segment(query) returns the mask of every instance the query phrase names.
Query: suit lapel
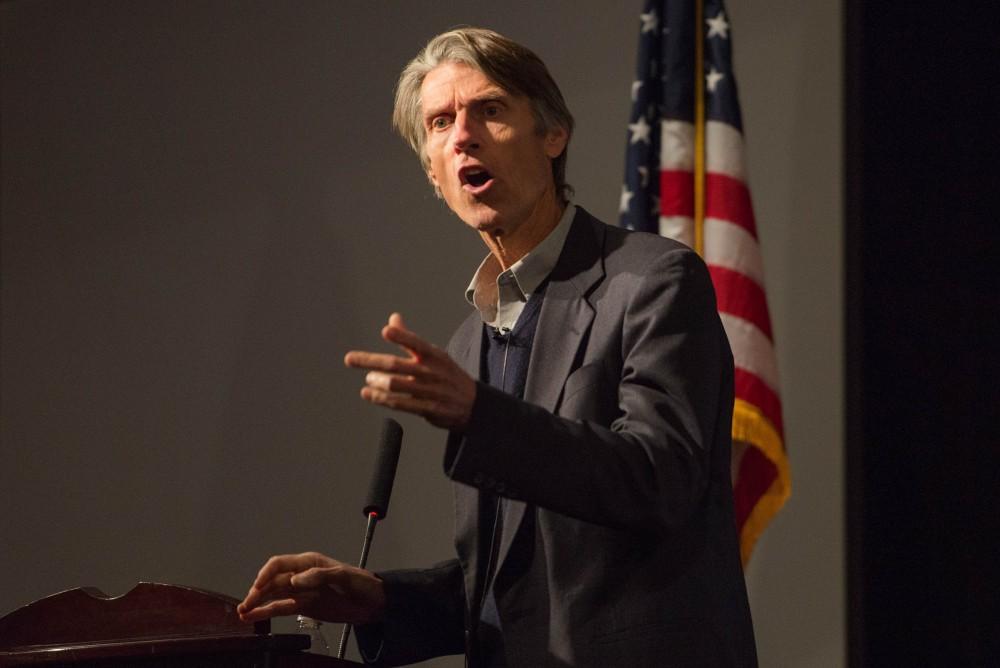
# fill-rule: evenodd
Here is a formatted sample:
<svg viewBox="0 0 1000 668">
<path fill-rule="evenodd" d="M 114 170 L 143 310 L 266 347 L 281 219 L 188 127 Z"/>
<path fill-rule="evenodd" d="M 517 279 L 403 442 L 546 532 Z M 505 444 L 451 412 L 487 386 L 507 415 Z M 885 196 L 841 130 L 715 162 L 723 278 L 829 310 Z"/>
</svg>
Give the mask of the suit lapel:
<svg viewBox="0 0 1000 668">
<path fill-rule="evenodd" d="M 594 316 L 594 312 L 586 297 L 596 282 L 603 278 L 604 268 L 600 251 L 603 244 L 603 224 L 597 222 L 581 209 L 577 214 L 560 258 L 549 279 L 533 343 L 525 389 L 525 400 L 551 411 L 555 410 L 565 382 L 570 373 L 580 347 L 585 340 Z"/>
<path fill-rule="evenodd" d="M 473 312 L 464 321 L 452 341 L 460 342 L 448 351 L 455 362 L 459 364 L 465 372 L 474 378 L 478 379 L 480 375 L 480 361 L 482 341 L 482 321 L 477 312 Z"/>
<path fill-rule="evenodd" d="M 541 308 L 532 346 L 525 389 L 525 400 L 554 412 L 581 345 L 585 340 L 594 316 L 593 308 L 585 298 L 591 289 L 604 275 L 602 254 L 604 226 L 579 206 L 557 264 L 549 278 Z M 502 567 L 525 515 L 526 503 L 507 499 L 504 520 L 504 529 L 498 555 L 498 570 Z"/>
<path fill-rule="evenodd" d="M 478 582 L 478 542 L 480 493 L 478 489 L 457 482 L 454 486 L 455 515 L 456 519 L 456 546 L 461 546 L 458 552 L 463 568 L 468 609 L 474 609 L 474 605 L 480 595 L 477 590 Z M 474 378 L 479 379 L 482 341 L 482 321 L 477 311 L 473 312 L 460 327 L 460 331 L 454 338 L 462 347 L 457 347 L 450 352 L 454 360 L 467 373 Z M 449 439 L 462 437 L 451 432 Z"/>
</svg>

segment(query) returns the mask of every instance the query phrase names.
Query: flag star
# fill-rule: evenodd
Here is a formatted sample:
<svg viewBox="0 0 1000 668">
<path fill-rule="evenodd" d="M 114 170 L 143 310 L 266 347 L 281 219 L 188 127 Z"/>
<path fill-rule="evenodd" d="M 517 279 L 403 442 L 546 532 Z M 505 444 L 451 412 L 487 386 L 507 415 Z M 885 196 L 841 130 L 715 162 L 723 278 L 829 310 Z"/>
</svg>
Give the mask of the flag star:
<svg viewBox="0 0 1000 668">
<path fill-rule="evenodd" d="M 626 184 L 623 184 L 620 202 L 619 213 L 623 214 L 628 212 L 631 200 L 634 195 L 634 193 L 628 190 Z"/>
<path fill-rule="evenodd" d="M 634 123 L 629 123 L 628 128 L 631 133 L 630 144 L 635 144 L 641 141 L 645 143 L 650 143 L 650 135 L 651 127 L 643 116 L 640 116 L 638 120 Z"/>
<path fill-rule="evenodd" d="M 641 80 L 636 80 L 632 82 L 631 89 L 631 98 L 633 103 L 637 101 L 638 93 L 644 82 Z"/>
<path fill-rule="evenodd" d="M 728 39 L 728 34 L 729 26 L 724 13 L 720 11 L 715 18 L 710 18 L 706 19 L 709 29 L 708 28 L 707 39 L 717 35 L 723 39 Z"/>
<path fill-rule="evenodd" d="M 706 82 L 709 92 L 715 92 L 718 84 L 725 76 L 725 75 L 717 70 L 713 67 L 706 76 Z"/>
<path fill-rule="evenodd" d="M 644 166 L 639 166 L 638 171 L 640 175 L 640 185 L 642 188 L 646 188 L 648 184 L 649 178 L 649 171 L 648 167 Z"/>
<path fill-rule="evenodd" d="M 640 20 L 642 21 L 641 34 L 649 32 L 653 32 L 657 29 L 659 20 L 655 10 L 652 10 L 648 13 L 644 13 L 640 15 Z"/>
</svg>

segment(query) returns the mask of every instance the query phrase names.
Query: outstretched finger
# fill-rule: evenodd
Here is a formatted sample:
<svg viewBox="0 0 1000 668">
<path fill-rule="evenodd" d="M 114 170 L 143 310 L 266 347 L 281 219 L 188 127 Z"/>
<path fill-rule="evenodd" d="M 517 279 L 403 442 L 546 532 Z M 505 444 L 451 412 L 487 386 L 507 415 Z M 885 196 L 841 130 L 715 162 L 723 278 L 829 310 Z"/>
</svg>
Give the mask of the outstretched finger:
<svg viewBox="0 0 1000 668">
<path fill-rule="evenodd" d="M 289 598 L 272 601 L 264 605 L 245 610 L 239 610 L 240 619 L 245 622 L 254 622 L 278 616 L 290 615 L 298 611 L 299 604 L 295 599 Z"/>
<path fill-rule="evenodd" d="M 347 367 L 383 371 L 395 373 L 409 374 L 422 372 L 423 366 L 414 359 L 401 357 L 395 354 L 360 351 L 350 351 L 345 355 L 344 362 Z"/>
<path fill-rule="evenodd" d="M 409 330 L 391 325 L 388 325 L 382 329 L 382 337 L 387 341 L 398 345 L 418 359 L 425 358 L 434 354 L 437 349 L 434 345 L 426 341 L 416 334 Z"/>
<path fill-rule="evenodd" d="M 282 572 L 258 585 L 257 583 L 251 586 L 243 601 L 238 605 L 237 610 L 241 612 L 252 609 L 268 599 L 274 599 L 286 596 L 294 589 L 291 584 L 292 572 Z"/>
<path fill-rule="evenodd" d="M 396 392 L 390 392 L 366 386 L 361 389 L 361 397 L 371 403 L 392 409 L 407 412 L 427 418 L 434 416 L 438 416 L 440 403 L 434 400 L 415 397 L 408 394 Z"/>
<path fill-rule="evenodd" d="M 446 401 L 450 396 L 449 388 L 443 385 L 436 379 L 430 376 L 420 375 L 408 375 L 390 374 L 377 371 L 370 371 L 365 378 L 366 386 L 374 390 L 411 396 L 420 399 L 439 401 Z"/>
</svg>

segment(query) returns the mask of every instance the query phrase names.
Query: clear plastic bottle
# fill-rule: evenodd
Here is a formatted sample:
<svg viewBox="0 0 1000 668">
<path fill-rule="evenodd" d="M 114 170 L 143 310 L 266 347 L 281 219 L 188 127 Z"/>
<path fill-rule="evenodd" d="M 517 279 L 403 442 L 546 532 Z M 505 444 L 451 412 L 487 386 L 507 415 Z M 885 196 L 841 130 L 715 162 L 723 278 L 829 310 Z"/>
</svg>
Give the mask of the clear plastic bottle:
<svg viewBox="0 0 1000 668">
<path fill-rule="evenodd" d="M 299 632 L 308 635 L 311 643 L 309 653 L 330 656 L 330 648 L 322 630 L 322 622 L 299 614 L 297 617 L 298 628 Z"/>
</svg>

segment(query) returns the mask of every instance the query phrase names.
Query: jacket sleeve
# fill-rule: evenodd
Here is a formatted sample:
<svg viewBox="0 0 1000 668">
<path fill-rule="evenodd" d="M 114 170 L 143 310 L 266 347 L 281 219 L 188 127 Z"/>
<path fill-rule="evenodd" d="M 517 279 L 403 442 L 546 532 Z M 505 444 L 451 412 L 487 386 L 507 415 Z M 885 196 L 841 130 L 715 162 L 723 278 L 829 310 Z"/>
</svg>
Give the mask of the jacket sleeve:
<svg viewBox="0 0 1000 668">
<path fill-rule="evenodd" d="M 465 653 L 464 616 L 465 597 L 463 576 L 458 560 L 449 560 L 427 569 L 398 570 L 377 573 L 385 585 L 387 607 L 384 620 L 378 624 L 361 625 L 356 628 L 357 645 L 365 664 L 384 666 L 405 665 L 444 655 Z"/>
<path fill-rule="evenodd" d="M 620 331 L 620 339 L 600 356 L 615 361 L 589 363 L 571 373 L 556 414 L 479 383 L 470 423 L 463 433 L 451 433 L 445 455 L 445 471 L 452 479 L 603 526 L 641 531 L 667 531 L 684 523 L 704 499 L 711 475 L 712 457 L 729 457 L 729 434 L 732 406 L 732 357 L 716 308 L 711 280 L 703 261 L 690 249 L 678 247 L 647 262 L 634 272 L 609 278 L 616 282 L 602 298 L 616 303 L 620 329 L 603 324 L 602 331 Z M 588 395 L 610 395 L 611 411 L 587 412 L 602 402 L 582 399 Z M 586 345 L 601 345 L 592 339 Z"/>
</svg>

